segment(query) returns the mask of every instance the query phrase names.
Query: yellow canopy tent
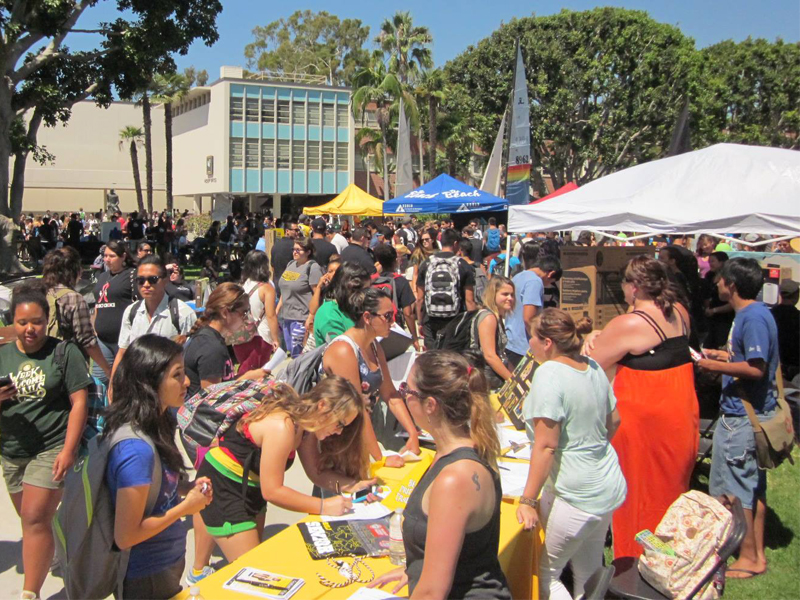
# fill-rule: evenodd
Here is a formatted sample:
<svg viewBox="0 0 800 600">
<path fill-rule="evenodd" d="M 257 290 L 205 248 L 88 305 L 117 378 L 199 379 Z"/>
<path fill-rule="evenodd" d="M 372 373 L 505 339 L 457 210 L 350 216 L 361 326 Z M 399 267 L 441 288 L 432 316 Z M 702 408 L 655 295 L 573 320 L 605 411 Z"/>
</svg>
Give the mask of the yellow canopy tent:
<svg viewBox="0 0 800 600">
<path fill-rule="evenodd" d="M 366 193 L 366 192 L 354 184 L 349 184 L 342 193 L 327 203 L 323 205 L 315 207 L 308 207 L 303 210 L 306 215 L 321 215 L 325 214 L 334 215 L 353 215 L 376 216 L 383 216 L 382 206 L 383 201 Z"/>
</svg>

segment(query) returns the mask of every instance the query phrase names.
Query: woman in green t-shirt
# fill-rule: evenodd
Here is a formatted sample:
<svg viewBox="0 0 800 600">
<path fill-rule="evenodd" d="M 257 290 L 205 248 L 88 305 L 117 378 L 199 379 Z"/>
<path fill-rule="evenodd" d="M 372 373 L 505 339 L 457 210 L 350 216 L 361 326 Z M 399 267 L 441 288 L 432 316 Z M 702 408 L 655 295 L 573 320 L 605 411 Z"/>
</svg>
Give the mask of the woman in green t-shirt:
<svg viewBox="0 0 800 600">
<path fill-rule="evenodd" d="M 7 380 L 0 387 L 0 459 L 6 484 L 14 506 L 22 521 L 24 580 L 22 598 L 38 598 L 54 554 L 54 541 L 51 523 L 60 499 L 64 476 L 74 462 L 87 416 L 87 388 L 91 382 L 86 362 L 78 346 L 71 342 L 62 342 L 47 335 L 49 308 L 43 282 L 35 281 L 16 287 L 12 296 L 11 309 L 17 340 L 0 348 L 0 378 Z"/>
<path fill-rule="evenodd" d="M 332 277 L 329 288 L 331 292 L 332 299 L 327 299 L 314 314 L 313 326 L 316 345 L 320 346 L 345 332 L 356 324 L 347 314 L 346 310 L 349 297 L 355 292 L 370 287 L 370 276 L 367 270 L 360 264 L 348 261 L 341 264 Z"/>
</svg>

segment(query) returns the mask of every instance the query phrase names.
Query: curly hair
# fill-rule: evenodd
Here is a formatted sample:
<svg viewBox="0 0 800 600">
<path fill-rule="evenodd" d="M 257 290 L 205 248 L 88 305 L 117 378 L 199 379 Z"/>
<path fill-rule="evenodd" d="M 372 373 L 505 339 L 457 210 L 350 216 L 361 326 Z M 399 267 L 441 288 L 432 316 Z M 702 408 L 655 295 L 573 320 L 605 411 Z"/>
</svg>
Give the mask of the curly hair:
<svg viewBox="0 0 800 600">
<path fill-rule="evenodd" d="M 670 319 L 678 299 L 673 287 L 670 285 L 665 264 L 647 255 L 639 255 L 629 261 L 623 272 L 624 281 L 633 284 L 649 298 L 653 300 L 666 319 Z"/>
</svg>

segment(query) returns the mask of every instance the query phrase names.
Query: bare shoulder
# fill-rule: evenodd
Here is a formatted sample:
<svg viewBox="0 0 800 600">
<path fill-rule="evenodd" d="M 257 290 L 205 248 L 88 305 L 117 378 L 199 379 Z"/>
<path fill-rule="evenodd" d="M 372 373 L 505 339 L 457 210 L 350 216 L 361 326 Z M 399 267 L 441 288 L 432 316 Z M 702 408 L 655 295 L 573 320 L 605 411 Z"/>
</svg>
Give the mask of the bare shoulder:
<svg viewBox="0 0 800 600">
<path fill-rule="evenodd" d="M 450 494 L 454 497 L 467 498 L 478 498 L 483 490 L 487 489 L 493 484 L 491 474 L 485 466 L 473 460 L 459 460 L 443 468 L 441 472 L 436 478 L 432 486 L 432 493 Z"/>
<path fill-rule="evenodd" d="M 293 440 L 296 430 L 296 426 L 286 413 L 280 411 L 276 411 L 255 422 L 251 422 L 248 427 L 250 434 L 256 442 L 260 442 L 261 440 L 268 439 L 273 443 L 286 439 Z"/>
</svg>

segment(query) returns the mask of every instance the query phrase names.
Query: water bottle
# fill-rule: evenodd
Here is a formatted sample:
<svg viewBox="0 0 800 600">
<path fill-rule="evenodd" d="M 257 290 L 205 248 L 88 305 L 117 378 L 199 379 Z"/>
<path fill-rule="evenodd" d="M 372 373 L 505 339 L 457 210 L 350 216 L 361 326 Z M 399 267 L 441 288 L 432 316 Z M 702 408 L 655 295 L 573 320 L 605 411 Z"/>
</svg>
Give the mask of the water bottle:
<svg viewBox="0 0 800 600">
<path fill-rule="evenodd" d="M 403 508 L 397 508 L 390 519 L 390 544 L 389 548 L 390 554 L 390 562 L 395 565 L 405 565 L 406 561 L 405 550 L 403 540 L 402 528 L 403 520 Z"/>
<path fill-rule="evenodd" d="M 187 600 L 205 600 L 203 596 L 201 595 L 200 590 L 198 586 L 192 586 L 189 590 L 189 595 Z"/>
</svg>

